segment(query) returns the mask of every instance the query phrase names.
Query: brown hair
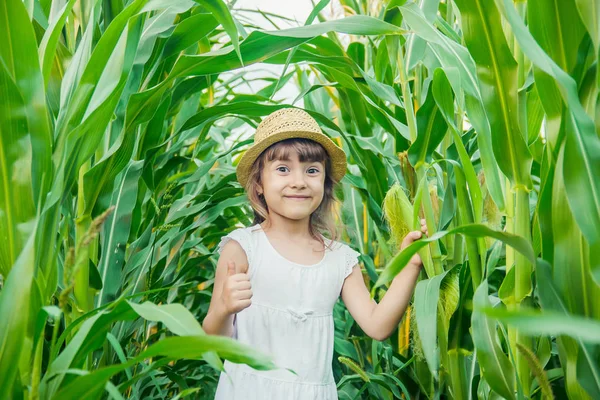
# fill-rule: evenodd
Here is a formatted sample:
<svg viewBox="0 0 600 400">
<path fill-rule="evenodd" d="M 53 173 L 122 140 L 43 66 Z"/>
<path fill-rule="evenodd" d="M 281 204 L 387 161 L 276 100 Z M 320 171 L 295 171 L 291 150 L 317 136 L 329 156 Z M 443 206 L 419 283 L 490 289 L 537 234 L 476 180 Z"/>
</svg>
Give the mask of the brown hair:
<svg viewBox="0 0 600 400">
<path fill-rule="evenodd" d="M 334 214 L 334 204 L 339 201 L 335 198 L 334 188 L 340 182 L 333 180 L 331 172 L 331 163 L 329 155 L 322 145 L 312 140 L 301 138 L 290 138 L 278 142 L 271 145 L 260 154 L 251 167 L 249 177 L 245 189 L 252 208 L 254 212 L 254 218 L 253 225 L 259 224 L 268 219 L 268 207 L 263 196 L 259 196 L 257 188 L 261 185 L 261 173 L 266 163 L 275 160 L 288 160 L 291 151 L 296 151 L 301 162 L 322 162 L 325 166 L 324 194 L 321 204 L 310 216 L 309 229 L 311 236 L 326 246 L 319 233 L 325 232 L 329 234 L 330 240 L 334 241 L 338 239 L 339 233 L 332 218 Z"/>
</svg>

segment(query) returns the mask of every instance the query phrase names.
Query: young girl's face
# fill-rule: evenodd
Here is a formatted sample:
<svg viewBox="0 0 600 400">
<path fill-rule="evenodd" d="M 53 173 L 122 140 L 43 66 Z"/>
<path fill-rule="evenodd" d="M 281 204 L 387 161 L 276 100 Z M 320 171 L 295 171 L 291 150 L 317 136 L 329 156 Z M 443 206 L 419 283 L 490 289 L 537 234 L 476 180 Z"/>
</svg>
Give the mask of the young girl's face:
<svg viewBox="0 0 600 400">
<path fill-rule="evenodd" d="M 269 212 L 274 212 L 284 217 L 295 220 L 300 220 L 309 217 L 320 206 L 324 193 L 325 167 L 321 162 L 313 161 L 300 161 L 297 151 L 291 151 L 287 160 L 280 159 L 266 162 L 261 173 L 262 188 Z"/>
</svg>

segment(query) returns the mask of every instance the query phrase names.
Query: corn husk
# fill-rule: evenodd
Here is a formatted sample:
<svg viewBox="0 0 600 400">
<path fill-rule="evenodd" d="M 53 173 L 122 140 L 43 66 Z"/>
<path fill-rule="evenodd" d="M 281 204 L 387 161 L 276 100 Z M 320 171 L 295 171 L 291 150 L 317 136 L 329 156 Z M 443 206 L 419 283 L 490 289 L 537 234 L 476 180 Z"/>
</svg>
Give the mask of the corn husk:
<svg viewBox="0 0 600 400">
<path fill-rule="evenodd" d="M 416 173 L 413 167 L 410 163 L 408 159 L 408 155 L 407 151 L 403 151 L 405 152 L 398 153 L 398 157 L 403 177 L 411 198 L 415 196 L 416 190 L 416 184 L 417 180 Z"/>
<path fill-rule="evenodd" d="M 413 216 L 413 207 L 404 189 L 396 182 L 387 192 L 383 202 L 383 215 L 390 229 L 390 241 L 398 250 L 403 239 L 407 233 L 411 231 L 414 225 Z"/>
<path fill-rule="evenodd" d="M 440 297 L 438 301 L 438 324 L 442 321 L 446 330 L 449 326 L 450 320 L 458 307 L 460 298 L 459 277 L 460 268 L 455 268 L 446 275 L 442 281 L 440 288 Z M 420 360 L 425 360 L 421 342 L 417 328 L 416 313 L 412 311 L 410 321 L 411 327 L 411 349 L 416 358 Z M 446 351 L 446 349 L 441 349 L 441 351 Z M 447 335 L 447 331 L 443 334 Z"/>
</svg>

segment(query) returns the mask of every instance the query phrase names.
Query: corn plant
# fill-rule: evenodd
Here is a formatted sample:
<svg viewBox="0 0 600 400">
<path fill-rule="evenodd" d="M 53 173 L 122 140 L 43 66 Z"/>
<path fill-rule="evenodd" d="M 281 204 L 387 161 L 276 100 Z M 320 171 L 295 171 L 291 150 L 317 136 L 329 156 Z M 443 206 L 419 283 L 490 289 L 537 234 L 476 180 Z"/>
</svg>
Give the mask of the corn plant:
<svg viewBox="0 0 600 400">
<path fill-rule="evenodd" d="M 337 92 L 329 92 L 331 100 L 324 103 L 353 135 L 348 141 L 355 149 L 354 160 L 363 179 L 350 175 L 349 182 L 363 199 L 352 203 L 353 213 L 348 226 L 357 226 L 355 239 L 377 256 L 391 253 L 382 239 L 381 216 L 382 193 L 386 193 L 387 222 L 396 238 L 417 225 L 418 216 L 426 218 L 430 237 L 389 258 L 381 274 L 370 272 L 374 290 L 392 280 L 415 252 L 426 250 L 424 279 L 417 285 L 412 313 L 399 329 L 398 352 L 406 348 L 408 330 L 412 332 L 413 377 L 426 397 L 445 395 L 455 398 L 495 398 L 550 397 L 597 398 L 599 385 L 598 330 L 598 308 L 593 300 L 598 294 L 599 282 L 593 254 L 598 242 L 598 188 L 600 165 L 596 116 L 597 7 L 583 2 L 487 2 L 462 0 L 454 2 L 392 2 L 372 7 L 366 2 L 343 2 L 348 13 L 373 15 L 407 29 L 408 34 L 376 41 L 356 40 L 347 47 L 347 53 L 362 71 L 354 74 L 354 83 L 334 77 L 327 67 L 317 66 L 315 75 L 336 83 Z M 374 80 L 390 89 L 373 99 L 365 93 Z M 394 182 L 401 183 L 413 203 L 398 200 L 398 188 L 391 188 Z M 378 365 L 362 365 L 368 371 Z M 550 351 L 554 342 L 559 352 Z"/>
</svg>

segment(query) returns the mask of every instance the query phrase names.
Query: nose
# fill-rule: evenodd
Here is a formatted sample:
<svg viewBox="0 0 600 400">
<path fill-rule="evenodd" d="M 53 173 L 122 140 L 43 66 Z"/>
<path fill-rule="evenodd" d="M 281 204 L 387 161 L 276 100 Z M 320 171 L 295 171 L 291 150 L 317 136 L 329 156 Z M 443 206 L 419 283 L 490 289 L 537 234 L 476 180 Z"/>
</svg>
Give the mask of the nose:
<svg viewBox="0 0 600 400">
<path fill-rule="evenodd" d="M 298 188 L 302 188 L 306 187 L 306 183 L 305 178 L 303 171 L 299 170 L 295 172 L 293 176 L 292 187 Z"/>
</svg>

